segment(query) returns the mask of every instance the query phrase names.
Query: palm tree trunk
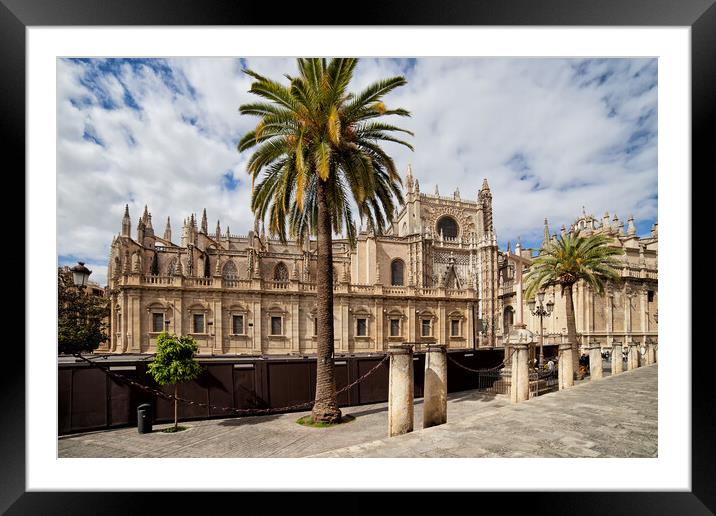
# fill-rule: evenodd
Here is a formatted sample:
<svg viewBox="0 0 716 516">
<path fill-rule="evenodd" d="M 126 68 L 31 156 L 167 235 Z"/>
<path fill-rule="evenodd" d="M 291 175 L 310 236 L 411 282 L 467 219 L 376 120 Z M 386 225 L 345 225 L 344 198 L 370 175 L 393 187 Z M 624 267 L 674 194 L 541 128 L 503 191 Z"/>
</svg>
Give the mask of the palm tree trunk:
<svg viewBox="0 0 716 516">
<path fill-rule="evenodd" d="M 317 359 L 316 382 L 316 400 L 312 412 L 312 417 L 315 422 L 335 423 L 341 420 L 341 412 L 338 407 L 336 394 L 334 360 L 333 289 L 332 238 L 332 223 L 329 209 L 325 182 L 318 178 L 317 197 L 317 269 L 316 280 L 317 302 Z"/>
<path fill-rule="evenodd" d="M 568 340 L 572 348 L 572 362 L 573 374 L 579 371 L 579 355 L 578 350 L 579 346 L 577 340 L 576 323 L 573 299 L 573 285 L 569 284 L 564 286 L 566 301 L 565 305 L 566 311 Z"/>
<path fill-rule="evenodd" d="M 177 400 L 178 396 L 178 383 L 175 383 L 174 394 L 174 426 L 175 432 L 178 428 L 178 404 Z"/>
</svg>

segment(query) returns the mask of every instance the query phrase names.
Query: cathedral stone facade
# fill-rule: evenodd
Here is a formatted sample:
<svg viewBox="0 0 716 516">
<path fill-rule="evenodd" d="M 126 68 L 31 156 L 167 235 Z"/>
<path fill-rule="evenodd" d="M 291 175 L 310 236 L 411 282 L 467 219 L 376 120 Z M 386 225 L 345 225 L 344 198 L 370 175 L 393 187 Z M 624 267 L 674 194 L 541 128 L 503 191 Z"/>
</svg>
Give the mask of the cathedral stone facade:
<svg viewBox="0 0 716 516">
<path fill-rule="evenodd" d="M 502 335 L 518 320 L 525 320 L 533 330 L 518 281 L 534 254 L 532 250 L 499 251 L 493 224 L 492 195 L 486 179 L 474 199 L 462 199 L 458 189 L 450 196 L 423 193 L 409 166 L 405 179 L 405 204 L 395 213 L 391 227 L 382 235 L 361 229 L 355 248 L 345 239 L 333 239 L 335 354 L 381 353 L 395 343 L 443 343 L 454 349 L 485 349 L 502 346 Z M 157 337 L 163 330 L 196 338 L 202 355 L 310 355 L 316 352 L 316 241 L 282 243 L 266 236 L 263 226 L 257 220 L 248 235 L 235 235 L 218 224 L 210 233 L 205 209 L 199 222 L 193 214 L 182 222 L 180 239 L 174 238 L 169 218 L 162 236 L 155 234 L 151 214 L 146 207 L 133 236 L 129 211 L 126 206 L 120 234 L 113 238 L 108 269 L 108 291 L 111 302 L 111 339 L 98 350 L 116 353 L 153 353 Z M 602 334 L 630 331 L 656 332 L 649 316 L 656 289 L 656 235 L 642 241 L 635 237 L 631 220 L 627 236 L 613 229 L 619 243 L 629 249 L 624 274 L 634 278 L 635 291 L 648 297 L 646 322 L 642 311 L 619 318 L 625 307 L 618 292 L 608 306 L 585 293 L 577 295 L 579 313 L 578 330 Z M 560 332 L 563 321 L 554 317 L 550 332 Z M 593 218 L 577 221 L 592 224 L 591 230 L 598 230 Z"/>
<path fill-rule="evenodd" d="M 609 349 L 615 340 L 625 346 L 630 342 L 644 345 L 650 340 L 656 343 L 658 339 L 658 223 L 654 224 L 648 237 L 638 237 L 633 216 L 628 218 L 626 232 L 623 223 L 615 214 L 611 220 L 608 212 L 600 220 L 588 214 L 584 210 L 569 229 L 562 225 L 561 234 L 578 229 L 585 235 L 601 233 L 611 237 L 613 246 L 623 248 L 624 254 L 617 259 L 621 262 L 619 282 L 607 282 L 605 295 L 599 296 L 582 280 L 573 287 L 573 295 L 577 331 L 582 349 L 598 344 L 604 349 Z M 506 252 L 500 254 L 499 293 L 499 305 L 502 312 L 502 327 L 505 332 L 515 323 L 523 321 L 534 334 L 540 335 L 540 318 L 532 314 L 523 295 L 525 286 L 523 279 L 539 250 L 521 248 L 519 241 L 513 252 L 509 244 Z M 555 304 L 551 315 L 542 319 L 545 346 L 555 346 L 566 340 L 567 330 L 565 299 L 559 287 L 550 287 L 545 291 L 544 305 L 551 301 Z M 544 219 L 543 247 L 549 240 L 556 241 L 558 236 L 550 233 L 547 219 Z"/>
</svg>

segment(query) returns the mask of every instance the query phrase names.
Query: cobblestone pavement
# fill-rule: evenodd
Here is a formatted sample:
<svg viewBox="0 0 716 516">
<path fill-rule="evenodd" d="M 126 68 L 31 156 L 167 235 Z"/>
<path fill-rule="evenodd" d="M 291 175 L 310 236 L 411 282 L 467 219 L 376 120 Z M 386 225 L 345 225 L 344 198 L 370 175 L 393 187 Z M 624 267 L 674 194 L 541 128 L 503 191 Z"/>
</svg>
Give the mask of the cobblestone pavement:
<svg viewBox="0 0 716 516">
<path fill-rule="evenodd" d="M 63 436 L 58 439 L 59 458 L 80 457 L 300 457 L 312 456 L 335 457 L 594 457 L 654 457 L 657 452 L 657 367 L 651 366 L 595 382 L 585 381 L 567 391 L 548 394 L 517 405 L 510 405 L 508 397 L 471 391 L 450 394 L 448 404 L 448 424 L 422 430 L 422 399 L 416 400 L 414 433 L 387 439 L 387 403 L 342 408 L 344 413 L 356 416 L 354 421 L 331 428 L 310 428 L 294 423 L 307 412 L 275 415 L 186 422 L 180 423 L 190 429 L 176 434 L 168 434 L 157 431 L 172 425 L 156 425 L 151 434 L 138 434 L 136 427 Z"/>
<path fill-rule="evenodd" d="M 658 366 L 654 365 L 595 381 L 585 381 L 568 390 L 547 394 L 529 401 L 471 415 L 443 425 L 400 436 L 352 446 L 316 455 L 322 457 L 569 457 L 575 458 L 604 457 L 656 457 L 658 440 L 657 395 Z"/>
<path fill-rule="evenodd" d="M 387 403 L 342 407 L 342 413 L 355 416 L 354 421 L 331 428 L 312 428 L 298 425 L 295 420 L 311 412 L 299 412 L 277 415 L 179 422 L 190 429 L 174 434 L 156 432 L 172 424 L 155 425 L 152 434 L 139 434 L 136 427 L 63 436 L 58 439 L 58 457 L 286 457 L 303 457 L 359 443 L 373 441 L 388 435 Z M 459 419 L 468 415 L 509 405 L 509 399 L 503 395 L 493 395 L 475 391 L 452 393 L 449 397 L 448 418 Z M 415 401 L 414 416 L 414 428 L 422 430 L 422 398 Z"/>
</svg>

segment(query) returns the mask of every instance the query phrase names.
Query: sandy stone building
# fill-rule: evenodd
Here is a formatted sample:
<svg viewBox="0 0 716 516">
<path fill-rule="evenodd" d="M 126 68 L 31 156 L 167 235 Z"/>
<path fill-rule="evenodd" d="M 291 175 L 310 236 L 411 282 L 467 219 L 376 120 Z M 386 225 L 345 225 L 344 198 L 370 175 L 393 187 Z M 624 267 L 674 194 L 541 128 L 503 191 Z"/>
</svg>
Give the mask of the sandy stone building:
<svg viewBox="0 0 716 516">
<path fill-rule="evenodd" d="M 111 306 L 111 341 L 99 350 L 117 353 L 152 353 L 161 330 L 194 336 L 203 355 L 310 355 L 316 351 L 315 240 L 300 246 L 267 237 L 262 224 L 257 221 L 247 235 L 235 235 L 218 223 L 210 233 L 205 209 L 199 222 L 193 214 L 183 221 L 178 239 L 168 218 L 162 236 L 155 234 L 152 217 L 146 206 L 133 235 L 129 210 L 126 206 L 120 234 L 113 238 L 108 271 Z M 499 252 L 493 222 L 492 195 L 486 179 L 474 199 L 462 199 L 458 189 L 450 196 L 423 193 L 409 166 L 404 183 L 406 201 L 383 236 L 361 229 L 354 249 L 346 239 L 333 239 L 335 348 L 337 354 L 381 353 L 394 343 L 445 343 L 452 349 L 486 349 L 502 345 L 502 333 L 518 320 L 524 320 L 534 329 L 515 279 L 529 266 L 532 250 Z M 655 309 L 647 323 L 634 306 L 627 321 L 619 293 L 610 304 L 612 326 L 606 327 L 607 308 L 592 296 L 580 293 L 578 330 L 603 334 L 648 328 L 655 333 Z M 656 306 L 656 234 L 644 241 L 634 237 L 632 220 L 628 234 L 618 239 L 630 251 L 624 274 L 637 274 L 649 300 L 647 308 Z M 554 318 L 548 331 L 560 332 L 564 321 Z"/>
<path fill-rule="evenodd" d="M 582 349 L 598 342 L 603 349 L 610 349 L 615 339 L 624 344 L 632 340 L 640 344 L 650 339 L 656 342 L 658 338 L 658 223 L 653 224 L 650 236 L 638 238 L 633 217 L 629 216 L 626 232 L 623 223 L 615 214 L 611 220 L 609 213 L 605 213 L 601 221 L 583 210 L 581 216 L 575 220 L 569 229 L 562 225 L 561 234 L 578 229 L 585 235 L 600 233 L 613 237 L 613 245 L 623 248 L 625 254 L 617 258 L 621 261 L 620 282 L 609 282 L 604 296 L 597 295 L 585 282 L 578 282 L 573 289 L 577 331 L 580 336 Z M 523 295 L 525 285 L 523 279 L 539 249 L 523 249 L 518 242 L 513 252 L 509 244 L 506 252 L 500 254 L 499 295 L 503 331 L 518 322 L 524 322 L 530 330 L 539 336 L 540 332 L 539 317 L 532 314 Z M 543 318 L 543 332 L 546 346 L 556 346 L 567 337 L 565 299 L 558 287 L 550 287 L 545 293 L 544 305 L 551 300 L 554 304 L 553 314 Z M 545 219 L 542 246 L 550 240 L 557 240 L 557 235 L 550 232 L 547 219 Z"/>
</svg>

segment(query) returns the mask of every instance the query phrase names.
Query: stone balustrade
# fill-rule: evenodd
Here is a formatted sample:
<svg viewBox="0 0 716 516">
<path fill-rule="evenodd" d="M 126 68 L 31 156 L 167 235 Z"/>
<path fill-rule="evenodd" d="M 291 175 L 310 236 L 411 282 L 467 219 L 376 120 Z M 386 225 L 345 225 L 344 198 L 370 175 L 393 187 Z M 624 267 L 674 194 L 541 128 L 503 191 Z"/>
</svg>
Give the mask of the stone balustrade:
<svg viewBox="0 0 716 516">
<path fill-rule="evenodd" d="M 296 280 L 287 280 L 277 281 L 271 280 L 224 278 L 216 276 L 208 277 L 195 277 L 152 275 L 143 275 L 135 273 L 116 277 L 113 281 L 118 285 L 131 285 L 157 287 L 189 287 L 216 290 L 220 289 L 254 291 L 281 291 L 316 292 L 316 284 L 312 282 L 304 282 Z M 461 289 L 453 289 L 442 287 L 425 287 L 407 286 L 351 284 L 336 282 L 333 287 L 334 293 L 345 294 L 352 294 L 373 295 L 383 297 L 421 297 L 459 299 L 471 299 L 476 297 L 476 292 L 473 288 Z"/>
</svg>

